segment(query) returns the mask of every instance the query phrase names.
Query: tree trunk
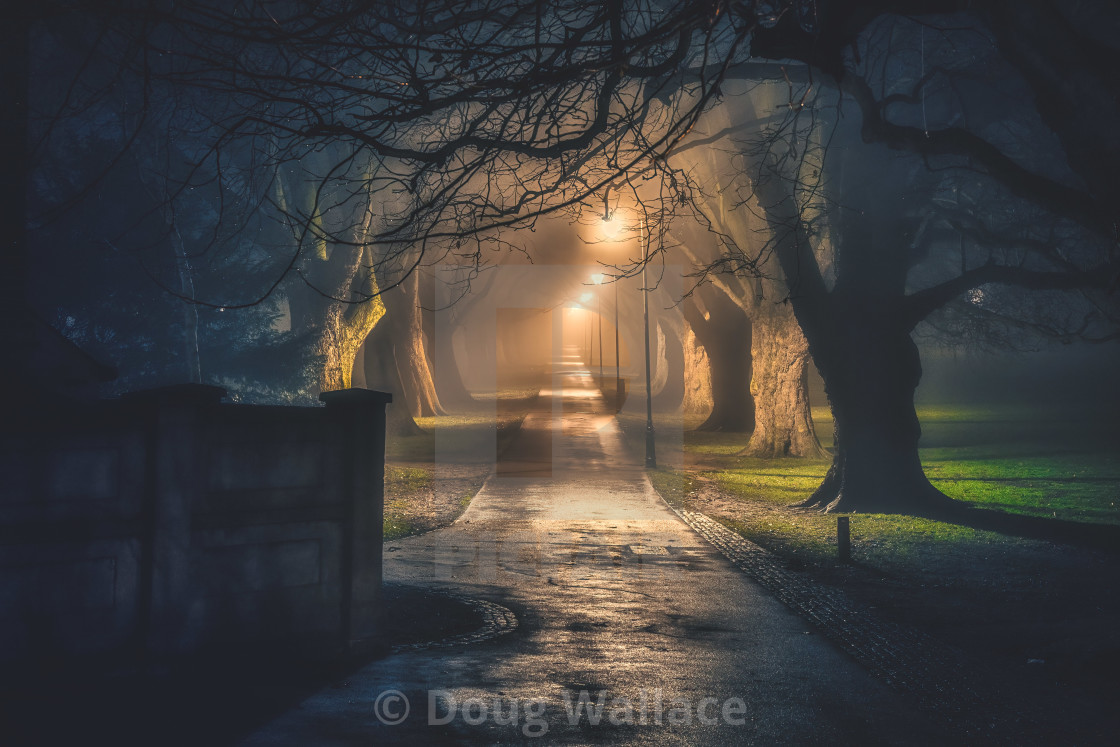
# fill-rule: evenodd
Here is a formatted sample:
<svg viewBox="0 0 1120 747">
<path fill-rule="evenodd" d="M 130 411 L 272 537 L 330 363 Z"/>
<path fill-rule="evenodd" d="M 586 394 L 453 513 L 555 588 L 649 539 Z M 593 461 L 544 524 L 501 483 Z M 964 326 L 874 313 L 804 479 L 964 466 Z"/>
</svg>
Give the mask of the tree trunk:
<svg viewBox="0 0 1120 747">
<path fill-rule="evenodd" d="M 702 431 L 750 432 L 754 426 L 755 404 L 750 390 L 752 333 L 751 324 L 744 312 L 719 293 L 713 292 L 683 305 L 684 314 L 698 340 L 707 353 L 710 364 L 713 407 L 710 416 L 696 429 Z"/>
<path fill-rule="evenodd" d="M 824 458 L 829 454 L 821 445 L 815 433 L 808 394 L 808 368 L 810 360 L 808 344 L 788 304 L 775 305 L 765 300 L 754 320 L 750 351 L 752 369 L 750 390 L 754 403 L 754 431 L 744 454 L 764 458 L 793 457 Z"/>
<path fill-rule="evenodd" d="M 462 407 L 469 407 L 474 401 L 464 383 L 454 354 L 451 330 L 441 331 L 440 337 L 445 339 L 432 340 L 429 349 L 432 361 L 432 372 L 440 405 L 446 412 L 449 408 Z"/>
<path fill-rule="evenodd" d="M 684 348 L 685 352 L 685 396 L 682 405 L 682 412 L 687 415 L 701 415 L 708 417 L 713 410 L 713 401 L 710 360 L 704 347 L 697 338 L 691 326 L 687 326 L 685 330 Z"/>
<path fill-rule="evenodd" d="M 826 362 L 821 367 L 834 418 L 837 450 L 823 484 L 800 506 L 820 508 L 826 511 L 936 514 L 951 508 L 954 502 L 931 485 L 923 470 L 917 450 L 921 431 L 913 399 L 922 372 L 918 349 L 906 330 L 894 329 L 865 317 L 845 320 L 841 344 L 830 345 L 827 352 L 818 357 Z"/>
<path fill-rule="evenodd" d="M 463 381 L 454 353 L 453 344 L 453 329 L 450 324 L 440 326 L 436 314 L 424 309 L 421 315 L 425 334 L 425 341 L 438 400 L 444 411 L 454 408 L 465 408 L 472 404 L 473 400 Z M 434 292 L 429 288 L 425 289 L 422 278 L 420 293 L 426 299 L 431 299 L 429 306 L 434 305 Z"/>
<path fill-rule="evenodd" d="M 314 246 L 305 246 L 300 276 L 308 282 L 291 282 L 287 294 L 291 330 L 306 337 L 308 349 L 316 361 L 315 383 L 320 392 L 351 388 L 355 360 L 364 341 L 386 313 L 386 307 L 378 293 L 378 280 L 370 269 L 375 263 L 374 248 L 361 245 L 372 230 L 374 214 L 366 202 L 359 200 L 353 205 L 352 244 L 332 244 L 321 238 L 315 239 Z M 274 180 L 274 199 L 280 211 L 300 214 L 312 210 L 312 219 L 322 231 L 323 214 L 319 211 L 314 179 L 297 179 L 286 177 L 278 171 Z M 301 167 L 312 170 L 323 165 L 324 152 L 307 156 Z M 281 245 L 289 241 L 305 241 L 307 237 L 297 234 L 283 235 L 284 231 L 278 227 L 277 243 Z"/>
<path fill-rule="evenodd" d="M 320 391 L 331 391 L 353 387 L 352 375 L 355 359 L 364 340 L 384 315 L 385 311 L 378 298 L 360 304 L 348 305 L 334 304 L 326 310 L 326 319 L 323 323 L 323 333 L 318 342 L 318 349 L 323 361 L 319 379 Z"/>
<path fill-rule="evenodd" d="M 399 375 L 394 346 L 394 326 L 387 315 L 373 330 L 366 339 L 359 353 L 362 359 L 366 388 L 392 393 L 395 401 L 388 407 L 386 429 L 388 434 L 395 436 L 421 435 L 423 432 L 415 422 L 409 408 L 404 386 Z"/>
<path fill-rule="evenodd" d="M 793 312 L 787 304 L 776 305 L 788 295 L 783 267 L 772 253 L 763 249 L 761 237 L 774 230 L 760 219 L 761 212 L 754 208 L 731 208 L 724 195 L 734 194 L 738 188 L 729 186 L 711 191 L 712 199 L 706 203 L 705 215 L 718 229 L 720 239 L 727 247 L 759 262 L 757 276 L 714 273 L 709 278 L 714 289 L 700 296 L 712 318 L 694 324 L 697 333 L 707 320 L 715 325 L 705 346 L 713 360 L 713 390 L 717 389 L 717 372 L 727 376 L 718 386 L 723 401 L 734 404 L 714 407 L 710 419 L 700 427 L 704 430 L 754 431 L 745 453 L 762 457 L 797 457 L 820 458 L 826 454 L 816 437 L 808 403 L 807 372 L 809 360 L 808 346 L 799 331 Z M 716 148 L 708 152 L 713 173 L 726 175 Z M 697 265 L 704 265 L 697 253 L 685 243 L 683 250 Z M 729 313 L 738 328 L 718 320 Z M 701 234 L 694 237 L 696 246 L 703 246 L 708 239 Z M 726 359 L 717 362 L 714 355 Z"/>
<path fill-rule="evenodd" d="M 918 350 L 907 327 L 905 284 L 909 260 L 900 232 L 891 231 L 887 218 L 874 223 L 864 212 L 849 209 L 841 214 L 835 257 L 838 276 L 830 290 L 809 237 L 807 219 L 782 179 L 757 180 L 754 191 L 771 225 L 778 227 L 773 248 L 790 290 L 789 298 L 811 354 L 823 378 L 834 418 L 836 454 L 822 484 L 801 506 L 841 512 L 885 512 L 935 515 L 952 508 L 954 502 L 931 485 L 922 469 L 917 447 L 921 433 L 913 398 L 922 373 Z M 859 188 L 874 190 L 878 184 L 865 173 L 853 168 L 851 187 L 845 193 L 850 203 L 858 204 Z M 882 202 L 890 195 L 872 194 Z M 866 204 L 877 205 L 870 197 Z"/>
<path fill-rule="evenodd" d="M 419 303 L 417 274 L 413 273 L 398 286 L 384 293 L 381 297 L 386 309 L 385 321 L 375 331 L 387 336 L 391 351 L 386 351 L 384 342 L 368 346 L 365 357 L 367 385 L 373 388 L 385 387 L 393 394 L 401 408 L 406 410 L 413 418 L 444 414 L 436 391 L 424 342 L 422 315 Z M 371 377 L 369 371 L 381 371 L 379 376 Z M 386 367 L 392 361 L 391 376 Z"/>
<path fill-rule="evenodd" d="M 299 309 L 302 322 L 314 338 L 309 344 L 319 363 L 317 382 L 320 391 L 332 391 L 351 387 L 355 360 L 364 341 L 386 313 L 386 308 L 378 296 L 360 303 L 344 303 L 325 298 L 309 288 L 304 288 L 298 297 L 289 296 L 289 309 Z M 336 251 L 332 261 L 336 266 L 328 269 L 331 273 L 341 276 L 342 280 L 336 280 L 335 295 L 346 297 L 345 289 L 354 288 L 365 298 L 377 293 L 377 285 L 373 274 L 366 269 L 372 262 L 372 249 L 367 247 L 343 261 L 343 250 Z M 297 316 L 293 311 L 293 325 Z"/>
<path fill-rule="evenodd" d="M 681 407 L 685 394 L 684 376 L 685 362 L 683 323 L 678 329 L 674 329 L 677 325 L 666 320 L 662 320 L 657 323 L 658 361 L 663 368 L 663 384 L 653 397 L 653 403 L 656 410 L 673 411 Z M 599 368 L 597 364 L 593 369 L 593 373 L 597 375 Z M 603 365 L 604 375 L 607 376 L 607 367 Z M 598 364 L 598 349 L 596 348 L 596 363 Z"/>
</svg>

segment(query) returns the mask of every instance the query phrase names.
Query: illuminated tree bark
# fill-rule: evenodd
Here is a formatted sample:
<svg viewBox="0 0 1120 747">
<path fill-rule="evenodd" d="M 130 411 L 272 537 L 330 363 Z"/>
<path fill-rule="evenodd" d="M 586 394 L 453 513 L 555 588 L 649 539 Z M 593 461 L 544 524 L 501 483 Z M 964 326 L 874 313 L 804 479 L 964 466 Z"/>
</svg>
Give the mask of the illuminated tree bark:
<svg viewBox="0 0 1120 747">
<path fill-rule="evenodd" d="M 710 360 L 704 347 L 696 337 L 690 324 L 685 330 L 685 395 L 681 410 L 687 415 L 703 415 L 706 419 L 713 411 L 713 399 L 711 377 L 712 372 Z"/>
<path fill-rule="evenodd" d="M 756 403 L 751 393 L 751 323 L 742 310 L 717 291 L 709 291 L 683 305 L 684 314 L 699 342 L 706 351 L 710 365 L 712 408 L 708 418 L 696 429 L 704 431 L 750 432 L 754 428 Z M 697 305 L 704 305 L 703 312 Z"/>
<path fill-rule="evenodd" d="M 429 368 L 436 392 L 437 399 L 446 414 L 456 408 L 470 406 L 473 401 L 463 381 L 454 353 L 451 329 L 437 329 L 435 306 L 434 273 L 423 273 L 419 278 L 419 297 L 422 305 L 421 318 Z"/>
<path fill-rule="evenodd" d="M 770 309 L 760 306 L 753 320 L 751 343 L 751 367 L 750 392 L 755 403 L 753 433 L 744 454 L 766 458 L 797 456 L 819 458 L 829 456 L 817 439 L 812 419 L 808 391 L 808 367 L 811 363 L 808 344 L 788 304 L 771 305 Z"/>
<path fill-rule="evenodd" d="M 701 174 L 694 158 L 681 164 L 694 178 L 704 182 L 694 206 L 722 246 L 709 246 L 713 240 L 703 231 L 693 231 L 681 245 L 690 263 L 699 268 L 715 268 L 694 295 L 710 319 L 693 316 L 690 320 L 699 337 L 703 328 L 708 354 L 713 357 L 713 392 L 719 387 L 723 407 L 716 406 L 702 429 L 752 432 L 752 438 L 743 454 L 760 457 L 796 457 L 819 458 L 828 456 L 816 437 L 808 397 L 809 350 L 790 305 L 784 302 L 787 295 L 779 262 L 770 255 L 759 264 L 758 258 L 773 230 L 759 219 L 759 210 L 740 202 L 736 182 L 742 174 L 727 167 L 736 161 L 716 145 L 709 147 L 702 162 L 708 168 Z M 739 264 L 719 265 L 719 256 L 733 254 L 743 259 Z"/>
<path fill-rule="evenodd" d="M 386 391 L 394 395 L 394 418 L 407 414 L 411 418 L 444 414 L 435 386 L 424 340 L 417 274 L 413 272 L 397 286 L 383 293 L 381 297 L 386 309 L 385 319 L 374 330 L 365 347 L 364 358 L 366 387 Z"/>
<path fill-rule="evenodd" d="M 363 344 L 359 352 L 362 375 L 362 383 L 365 388 L 392 393 L 394 401 L 387 410 L 387 432 L 396 436 L 418 435 L 423 432 L 417 425 L 410 410 L 407 399 L 404 395 L 404 387 L 397 369 L 393 337 L 393 327 L 387 315 L 372 331 Z"/>
<path fill-rule="evenodd" d="M 374 271 L 374 249 L 363 242 L 373 229 L 373 215 L 367 198 L 353 205 L 345 244 L 328 242 L 325 236 L 317 182 L 309 175 L 323 166 L 322 154 L 315 154 L 301 163 L 293 176 L 277 171 L 274 183 L 274 200 L 281 213 L 288 216 L 311 215 L 309 231 L 297 225 L 286 230 L 279 225 L 271 231 L 273 240 L 279 244 L 297 244 L 312 247 L 305 255 L 300 279 L 288 283 L 288 305 L 292 330 L 303 338 L 314 369 L 313 382 L 319 392 L 351 388 L 355 358 L 362 343 L 386 313 Z"/>
<path fill-rule="evenodd" d="M 386 310 L 379 296 L 368 301 L 351 304 L 333 303 L 325 311 L 324 318 L 320 323 L 321 332 L 315 350 L 322 364 L 319 380 L 320 391 L 329 391 L 350 388 L 354 385 L 352 374 L 359 349 L 372 330 L 383 320 Z M 372 273 L 365 272 L 358 276 L 364 281 L 364 294 L 371 295 L 377 292 L 376 283 Z M 369 248 L 363 252 L 368 260 Z"/>
</svg>

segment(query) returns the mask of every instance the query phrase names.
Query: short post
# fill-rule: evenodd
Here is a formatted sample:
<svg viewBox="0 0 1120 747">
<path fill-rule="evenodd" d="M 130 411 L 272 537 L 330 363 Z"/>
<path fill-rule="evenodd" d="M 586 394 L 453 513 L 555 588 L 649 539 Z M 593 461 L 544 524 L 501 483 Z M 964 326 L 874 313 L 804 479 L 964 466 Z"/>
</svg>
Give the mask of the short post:
<svg viewBox="0 0 1120 747">
<path fill-rule="evenodd" d="M 837 530 L 838 558 L 841 563 L 851 563 L 850 540 L 850 526 L 849 517 L 840 515 L 837 519 Z"/>
</svg>

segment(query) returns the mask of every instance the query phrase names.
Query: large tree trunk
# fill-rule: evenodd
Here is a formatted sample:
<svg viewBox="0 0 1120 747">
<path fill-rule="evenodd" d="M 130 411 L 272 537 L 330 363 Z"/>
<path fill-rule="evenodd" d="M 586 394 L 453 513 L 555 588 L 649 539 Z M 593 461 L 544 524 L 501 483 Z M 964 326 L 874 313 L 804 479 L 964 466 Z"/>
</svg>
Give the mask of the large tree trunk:
<svg viewBox="0 0 1120 747">
<path fill-rule="evenodd" d="M 319 378 L 320 391 L 330 391 L 354 387 L 352 376 L 355 360 L 362 343 L 382 318 L 385 311 L 378 298 L 360 304 L 348 305 L 334 304 L 326 310 L 326 318 L 322 325 L 323 332 L 317 343 L 318 352 L 323 360 Z"/>
<path fill-rule="evenodd" d="M 755 404 L 750 392 L 752 332 L 751 324 L 744 312 L 721 293 L 713 292 L 682 305 L 684 314 L 698 340 L 707 353 L 710 364 L 713 406 L 710 415 L 696 430 L 704 431 L 750 432 L 754 426 Z"/>
<path fill-rule="evenodd" d="M 751 339 L 751 376 L 750 391 L 754 401 L 754 431 L 744 454 L 762 458 L 791 457 L 824 458 L 829 454 L 821 445 L 815 433 L 808 394 L 809 346 L 788 304 L 777 305 L 764 301 L 755 317 Z"/>
<path fill-rule="evenodd" d="M 384 387 L 394 395 L 401 409 L 406 409 L 412 418 L 444 414 L 434 383 L 424 341 L 422 316 L 418 293 L 418 278 L 414 272 L 396 287 L 385 292 L 381 297 L 386 309 L 385 321 L 374 330 L 380 339 L 367 347 L 365 356 L 367 386 L 374 388 Z"/>
<path fill-rule="evenodd" d="M 659 378 L 664 382 L 653 398 L 653 404 L 656 409 L 664 411 L 675 411 L 681 407 L 685 394 L 684 375 L 685 367 L 684 336 L 683 325 L 661 319 L 656 325 L 659 354 L 657 358 L 659 367 L 663 367 Z M 597 374 L 599 366 L 595 366 L 592 373 Z M 607 366 L 603 365 L 604 375 L 607 376 Z M 598 353 L 596 348 L 596 362 L 598 363 Z"/>
<path fill-rule="evenodd" d="M 924 473 L 917 450 L 921 431 L 914 404 L 914 394 L 922 373 L 918 350 L 908 332 L 862 316 L 855 323 L 851 316 L 844 320 L 842 339 L 818 354 L 834 417 L 837 451 L 823 484 L 801 506 L 833 511 L 936 513 L 949 509 L 954 502 L 931 485 Z"/>
<path fill-rule="evenodd" d="M 306 339 L 307 348 L 316 364 L 315 384 L 320 392 L 351 388 L 355 360 L 364 341 L 385 314 L 387 309 L 379 296 L 377 279 L 370 269 L 376 262 L 373 248 L 362 244 L 373 228 L 374 212 L 359 198 L 351 206 L 354 212 L 346 220 L 353 244 L 332 244 L 325 239 L 315 239 L 310 246 L 305 243 L 300 276 L 308 282 L 291 282 L 287 295 L 291 329 Z M 315 179 L 295 179 L 278 171 L 274 180 L 274 200 L 281 211 L 290 215 L 312 214 L 311 220 L 322 229 L 325 218 L 319 210 Z M 309 155 L 300 166 L 311 172 L 324 168 L 325 152 Z M 287 235 L 278 223 L 276 242 L 281 245 L 289 241 L 309 241 L 301 232 Z M 328 219 L 337 224 L 342 218 L 333 215 Z"/>
<path fill-rule="evenodd" d="M 387 311 L 378 296 L 361 303 L 345 303 L 333 300 L 310 288 L 305 286 L 294 288 L 288 295 L 293 329 L 301 329 L 308 338 L 308 349 L 317 362 L 316 384 L 320 392 L 351 388 L 355 358 L 364 340 Z M 345 298 L 352 287 L 366 297 L 376 293 L 376 280 L 365 267 L 372 263 L 372 249 L 366 248 L 356 252 L 340 248 L 329 262 L 331 266 L 316 268 L 324 286 L 333 290 L 331 295 Z"/>
<path fill-rule="evenodd" d="M 905 321 L 905 283 L 909 256 L 886 220 L 873 225 L 870 218 L 853 209 L 844 213 L 836 256 L 838 272 L 834 287 L 829 290 L 806 230 L 805 216 L 781 179 L 762 179 L 755 184 L 755 192 L 771 224 L 780 227 L 774 239 L 775 252 L 790 288 L 789 298 L 813 358 L 824 380 L 835 424 L 835 456 L 823 483 L 801 506 L 841 512 L 900 512 L 931 515 L 947 510 L 954 502 L 931 485 L 922 469 L 917 447 L 921 432 L 914 404 L 914 394 L 922 373 L 919 353 Z M 855 203 L 856 196 L 850 189 L 846 194 Z M 853 187 L 874 181 L 864 178 Z"/>
<path fill-rule="evenodd" d="M 386 429 L 389 434 L 395 436 L 419 435 L 423 432 L 416 423 L 410 410 L 405 392 L 405 388 L 399 374 L 394 347 L 395 331 L 388 314 L 373 330 L 366 339 L 359 354 L 362 358 L 364 381 L 366 388 L 388 392 L 394 396 L 394 402 L 388 407 Z"/>
<path fill-rule="evenodd" d="M 714 247 L 718 253 L 730 249 L 758 263 L 759 276 L 714 273 L 709 276 L 714 289 L 701 296 L 715 325 L 706 348 L 713 359 L 713 391 L 717 388 L 715 378 L 718 371 L 727 376 L 718 386 L 727 405 L 717 405 L 702 429 L 753 432 L 746 453 L 762 457 L 797 457 L 820 458 L 827 455 L 816 438 L 809 407 L 807 382 L 808 350 L 789 305 L 775 305 L 787 296 L 782 267 L 771 252 L 762 248 L 763 236 L 774 229 L 760 220 L 760 210 L 736 205 L 736 200 L 726 198 L 738 189 L 729 185 L 710 191 L 711 199 L 704 203 L 705 217 L 716 227 L 724 248 Z M 718 180 L 728 176 L 719 148 L 709 149 L 709 166 Z M 706 264 L 686 242 L 682 250 L 699 266 Z M 700 231 L 692 236 L 697 247 L 711 240 Z M 720 322 L 718 317 L 733 314 L 730 322 Z M 731 311 L 719 313 L 724 305 L 733 307 Z M 693 325 L 698 331 L 703 322 Z"/>
<path fill-rule="evenodd" d="M 470 407 L 474 401 L 465 385 L 454 354 L 452 332 L 441 330 L 440 339 L 434 339 L 428 344 L 432 362 L 432 374 L 441 407 L 446 411 L 450 408 L 459 408 Z"/>
<path fill-rule="evenodd" d="M 713 399 L 711 377 L 711 364 L 705 348 L 699 341 L 690 325 L 685 328 L 684 342 L 685 358 L 685 395 L 682 404 L 682 412 L 687 415 L 702 415 L 708 418 L 713 411 Z"/>
<path fill-rule="evenodd" d="M 435 313 L 426 309 L 422 313 L 422 321 L 425 332 L 425 341 L 438 400 L 442 408 L 447 412 L 452 408 L 466 408 L 472 404 L 473 400 L 463 381 L 454 353 L 453 344 L 453 329 L 450 324 L 438 326 L 437 317 Z M 428 307 L 434 306 L 434 293 L 428 283 L 422 278 L 420 292 L 423 298 L 432 300 Z"/>
</svg>

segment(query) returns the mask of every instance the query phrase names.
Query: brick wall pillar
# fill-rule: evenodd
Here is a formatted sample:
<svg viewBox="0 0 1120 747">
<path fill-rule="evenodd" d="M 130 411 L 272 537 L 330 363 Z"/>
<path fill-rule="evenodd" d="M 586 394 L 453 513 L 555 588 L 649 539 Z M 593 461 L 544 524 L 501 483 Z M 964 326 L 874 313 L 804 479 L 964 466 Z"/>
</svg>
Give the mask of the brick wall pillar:
<svg viewBox="0 0 1120 747">
<path fill-rule="evenodd" d="M 376 634 L 376 621 L 381 609 L 384 489 L 385 427 L 386 405 L 393 401 L 390 394 L 364 389 L 349 389 L 322 393 L 320 398 L 325 404 L 342 458 L 343 471 L 342 482 L 343 497 L 351 509 L 345 527 L 342 565 L 341 634 L 344 643 L 352 648 Z"/>
</svg>

